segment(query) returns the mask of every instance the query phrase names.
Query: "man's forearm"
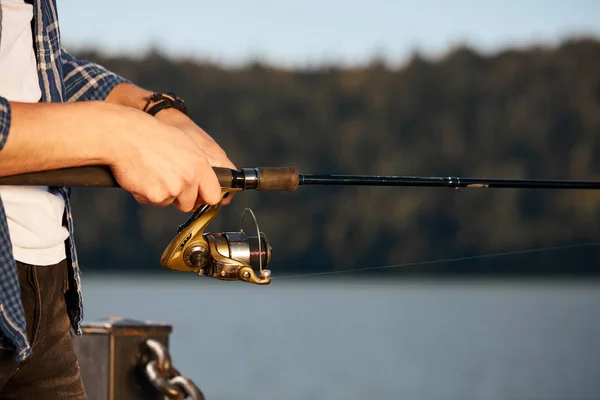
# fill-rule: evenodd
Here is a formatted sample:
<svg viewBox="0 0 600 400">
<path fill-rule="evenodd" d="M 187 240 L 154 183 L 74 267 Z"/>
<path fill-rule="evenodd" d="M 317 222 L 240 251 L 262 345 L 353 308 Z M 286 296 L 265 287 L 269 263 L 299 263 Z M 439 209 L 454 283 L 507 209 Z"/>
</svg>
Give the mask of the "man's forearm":
<svg viewBox="0 0 600 400">
<path fill-rule="evenodd" d="M 106 98 L 105 101 L 124 106 L 135 108 L 139 110 L 143 109 L 148 99 L 153 93 L 130 83 L 118 83 L 112 90 Z"/>
<path fill-rule="evenodd" d="M 98 101 L 90 102 L 53 104 L 49 103 L 25 103 L 11 102 L 11 124 L 6 144 L 0 152 L 0 176 L 75 166 L 102 164 L 109 164 L 116 151 L 117 142 L 112 139 L 111 125 L 115 118 L 120 118 L 116 110 L 117 106 Z"/>
<path fill-rule="evenodd" d="M 128 83 L 119 83 L 104 101 L 88 101 L 68 103 L 27 103 L 11 102 L 11 123 L 7 141 L 0 153 L 0 176 L 68 167 L 100 164 L 107 165 L 112 161 L 119 138 L 110 125 L 117 125 L 121 128 L 126 122 L 116 120 L 122 117 L 123 106 L 139 110 L 143 109 L 148 97 L 153 93 Z M 164 110 L 158 119 L 187 117 L 176 110 Z"/>
<path fill-rule="evenodd" d="M 221 198 L 221 189 L 208 156 L 188 134 L 133 107 L 126 107 L 105 101 L 88 101 L 64 103 L 28 103 L 8 102 L 2 98 L 1 123 L 0 176 L 62 168 L 90 165 L 109 165 L 120 186 L 132 194 L 138 202 L 163 207 L 173 204 L 182 211 L 189 212 L 200 204 L 217 204 Z"/>
</svg>

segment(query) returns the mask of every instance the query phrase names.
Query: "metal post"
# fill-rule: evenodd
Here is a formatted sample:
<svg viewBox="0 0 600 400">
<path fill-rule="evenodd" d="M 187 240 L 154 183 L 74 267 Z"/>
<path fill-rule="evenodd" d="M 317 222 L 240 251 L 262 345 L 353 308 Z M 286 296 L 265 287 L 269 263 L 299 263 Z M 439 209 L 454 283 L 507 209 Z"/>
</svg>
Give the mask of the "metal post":
<svg viewBox="0 0 600 400">
<path fill-rule="evenodd" d="M 169 336 L 172 330 L 171 326 L 162 322 L 142 321 L 112 317 L 102 320 L 83 324 L 83 336 L 75 336 L 75 348 L 77 353 L 83 381 L 89 400 L 135 400 L 164 399 L 163 395 L 157 391 L 145 375 L 144 368 L 148 360 L 144 350 L 144 345 L 149 338 L 158 342 L 168 349 L 169 343 Z"/>
</svg>

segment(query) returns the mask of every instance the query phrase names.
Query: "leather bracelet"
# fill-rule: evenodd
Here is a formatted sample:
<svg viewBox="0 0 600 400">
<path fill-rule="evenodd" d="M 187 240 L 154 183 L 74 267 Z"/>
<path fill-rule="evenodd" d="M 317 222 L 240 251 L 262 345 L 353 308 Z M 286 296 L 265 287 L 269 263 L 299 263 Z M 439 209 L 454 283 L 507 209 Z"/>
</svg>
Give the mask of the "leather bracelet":
<svg viewBox="0 0 600 400">
<path fill-rule="evenodd" d="M 174 108 L 180 111 L 189 117 L 191 116 L 186 106 L 184 101 L 173 93 L 170 92 L 165 94 L 159 93 L 153 93 L 148 99 L 146 104 L 143 109 L 143 111 L 151 115 L 155 116 L 159 111 L 170 108 Z M 153 106 L 148 109 L 148 107 L 152 102 L 157 102 Z"/>
</svg>

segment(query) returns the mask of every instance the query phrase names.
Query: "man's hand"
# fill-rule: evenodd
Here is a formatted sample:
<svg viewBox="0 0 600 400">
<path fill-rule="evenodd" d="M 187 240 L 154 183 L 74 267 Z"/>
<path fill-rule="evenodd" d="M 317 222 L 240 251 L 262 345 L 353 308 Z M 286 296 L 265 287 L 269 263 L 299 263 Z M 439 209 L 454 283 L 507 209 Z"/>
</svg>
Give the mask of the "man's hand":
<svg viewBox="0 0 600 400">
<path fill-rule="evenodd" d="M 193 122 L 194 121 L 180 111 L 172 108 L 159 111 L 154 118 L 187 134 L 193 141 L 205 154 L 211 166 L 234 169 L 238 169 L 227 156 L 225 152 L 210 135 Z M 114 88 L 105 101 L 133 108 L 141 111 L 152 93 L 133 84 L 127 83 L 121 83 Z M 230 203 L 233 193 L 232 193 L 221 202 L 225 205 Z M 201 205 L 196 204 L 195 208 Z"/>
<path fill-rule="evenodd" d="M 163 207 L 172 204 L 182 211 L 188 212 L 202 204 L 217 204 L 221 198 L 221 188 L 208 156 L 188 134 L 137 109 L 98 101 L 69 103 L 26 103 L 10 102 L 12 118 L 6 143 L 1 151 L 0 176 L 86 165 L 109 165 L 121 187 L 130 192 L 139 202 Z"/>
<path fill-rule="evenodd" d="M 206 152 L 213 166 L 234 169 L 238 169 L 227 156 L 225 152 L 210 135 L 197 125 L 188 117 L 181 112 L 175 109 L 165 109 L 156 114 L 156 118 L 165 123 L 179 129 L 189 135 L 199 147 Z"/>
<path fill-rule="evenodd" d="M 138 202 L 163 207 L 173 204 L 182 211 L 187 212 L 194 210 L 202 204 L 217 204 L 221 199 L 221 189 L 209 157 L 193 140 L 188 134 L 174 127 L 170 126 L 147 114 L 135 109 L 120 107 L 120 114 L 125 110 L 123 123 L 130 124 L 131 132 L 122 138 L 119 149 L 115 152 L 110 164 L 116 179 L 122 187 L 132 193 Z"/>
<path fill-rule="evenodd" d="M 163 122 L 184 132 L 206 153 L 209 161 L 213 167 L 219 167 L 233 169 L 238 169 L 228 157 L 225 152 L 210 135 L 197 125 L 188 117 L 178 110 L 174 109 L 166 109 L 156 113 L 156 118 Z M 232 192 L 227 198 L 223 199 L 223 205 L 229 204 L 232 198 Z"/>
</svg>

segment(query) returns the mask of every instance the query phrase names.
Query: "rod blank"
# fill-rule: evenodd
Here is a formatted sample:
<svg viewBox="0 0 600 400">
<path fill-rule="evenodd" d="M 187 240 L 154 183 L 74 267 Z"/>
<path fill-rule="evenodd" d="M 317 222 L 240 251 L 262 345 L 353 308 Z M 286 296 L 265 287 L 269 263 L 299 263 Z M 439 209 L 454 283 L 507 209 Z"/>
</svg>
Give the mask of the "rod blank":
<svg viewBox="0 0 600 400">
<path fill-rule="evenodd" d="M 600 181 L 543 180 L 521 179 L 500 179 L 478 178 L 443 177 L 399 176 L 342 175 L 322 175 L 300 174 L 299 185 L 337 185 L 360 186 L 406 186 L 429 187 L 470 188 L 504 188 L 527 189 L 600 189 Z"/>
</svg>

